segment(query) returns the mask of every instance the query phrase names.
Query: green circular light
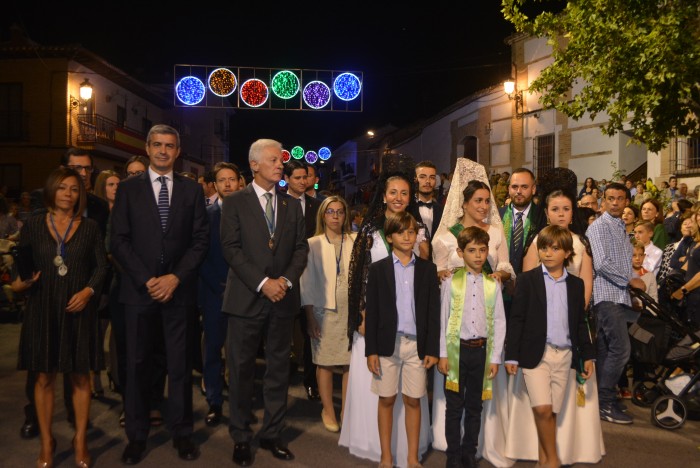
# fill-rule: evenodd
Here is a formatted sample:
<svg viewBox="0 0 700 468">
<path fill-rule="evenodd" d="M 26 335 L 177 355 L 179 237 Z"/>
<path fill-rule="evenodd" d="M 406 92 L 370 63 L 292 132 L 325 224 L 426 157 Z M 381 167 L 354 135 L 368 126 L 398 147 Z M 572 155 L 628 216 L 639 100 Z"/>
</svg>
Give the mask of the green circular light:
<svg viewBox="0 0 700 468">
<path fill-rule="evenodd" d="M 276 73 L 271 82 L 271 87 L 274 94 L 282 99 L 289 99 L 298 94 L 300 87 L 300 83 L 298 77 L 293 72 L 286 70 Z"/>
<path fill-rule="evenodd" d="M 296 146 L 292 148 L 291 153 L 293 158 L 296 159 L 300 159 L 304 156 L 304 152 L 303 148 L 299 146 Z"/>
</svg>

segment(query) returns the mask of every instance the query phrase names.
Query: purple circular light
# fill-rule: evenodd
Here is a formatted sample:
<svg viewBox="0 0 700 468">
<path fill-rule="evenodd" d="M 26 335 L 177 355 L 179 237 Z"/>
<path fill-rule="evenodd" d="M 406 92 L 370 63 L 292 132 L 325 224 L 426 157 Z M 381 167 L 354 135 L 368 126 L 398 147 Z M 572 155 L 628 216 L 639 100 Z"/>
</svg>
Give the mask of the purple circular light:
<svg viewBox="0 0 700 468">
<path fill-rule="evenodd" d="M 320 109 L 326 106 L 330 101 L 331 94 L 330 89 L 326 84 L 320 81 L 312 81 L 305 86 L 303 92 L 303 98 L 305 103 L 310 107 L 314 109 Z"/>
<path fill-rule="evenodd" d="M 313 164 L 318 161 L 318 154 L 314 151 L 308 151 L 305 155 L 305 159 L 307 163 L 312 164 Z"/>
</svg>

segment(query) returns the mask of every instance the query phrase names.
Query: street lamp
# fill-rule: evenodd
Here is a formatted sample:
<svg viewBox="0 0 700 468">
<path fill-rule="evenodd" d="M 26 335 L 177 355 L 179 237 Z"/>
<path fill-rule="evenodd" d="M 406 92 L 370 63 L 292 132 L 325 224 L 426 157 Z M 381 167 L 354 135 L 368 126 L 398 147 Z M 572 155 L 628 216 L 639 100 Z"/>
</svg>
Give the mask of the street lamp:
<svg viewBox="0 0 700 468">
<path fill-rule="evenodd" d="M 524 107 L 523 98 L 523 94 L 522 90 L 516 90 L 516 84 L 514 80 L 510 79 L 503 82 L 504 91 L 508 96 L 510 100 L 515 100 L 515 104 L 516 118 L 520 119 L 524 116 L 523 105 Z"/>
<path fill-rule="evenodd" d="M 84 82 L 80 84 L 80 98 L 85 101 L 89 101 L 92 97 L 93 91 L 93 86 L 89 83 L 89 79 L 85 78 Z"/>
</svg>

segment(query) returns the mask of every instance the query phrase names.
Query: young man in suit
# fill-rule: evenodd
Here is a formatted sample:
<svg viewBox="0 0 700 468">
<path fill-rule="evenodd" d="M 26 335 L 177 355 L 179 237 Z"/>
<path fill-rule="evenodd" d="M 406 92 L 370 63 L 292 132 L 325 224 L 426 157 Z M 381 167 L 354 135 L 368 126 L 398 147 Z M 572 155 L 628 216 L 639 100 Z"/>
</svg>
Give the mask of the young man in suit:
<svg viewBox="0 0 700 468">
<path fill-rule="evenodd" d="M 567 273 L 566 268 L 573 254 L 573 238 L 567 229 L 551 224 L 538 234 L 537 247 L 542 266 L 521 274 L 517 281 L 513 305 L 507 326 L 506 343 L 506 368 L 509 374 L 515 375 L 519 366 L 522 369 L 537 429 L 539 445 L 539 467 L 557 467 L 561 465 L 556 448 L 556 434 L 557 416 L 561 409 L 569 378 L 569 368 L 577 369 L 585 380 L 593 374 L 594 349 L 585 320 L 584 284 L 580 278 Z M 579 359 L 584 363 L 579 367 Z"/>
<path fill-rule="evenodd" d="M 418 223 L 410 213 L 404 211 L 388 217 L 384 225 L 384 232 L 387 242 L 392 246 L 392 255 L 371 265 L 368 274 L 366 309 L 365 353 L 369 370 L 373 374 L 372 391 L 378 395 L 378 428 L 381 450 L 380 466 L 392 466 L 391 440 L 393 420 L 393 408 L 401 381 L 401 392 L 406 411 L 405 428 L 408 445 L 407 466 L 420 466 L 418 457 L 421 417 L 430 417 L 421 413 L 420 398 L 427 392 L 427 370 L 438 362 L 440 335 L 440 295 L 435 263 L 414 256 L 413 249 L 417 237 Z"/>
<path fill-rule="evenodd" d="M 261 339 L 265 340 L 266 371 L 263 382 L 265 416 L 259 433 L 260 447 L 270 451 L 274 457 L 283 460 L 293 460 L 295 455 L 280 440 L 286 411 L 289 377 L 289 359 L 294 318 L 300 311 L 299 279 L 306 265 L 308 253 L 304 216 L 300 204 L 287 195 L 274 190 L 283 175 L 282 148 L 279 142 L 269 139 L 259 139 L 250 146 L 249 161 L 255 179 L 246 188 L 225 198 L 222 205 L 221 240 L 223 255 L 230 268 L 224 296 L 223 311 L 229 315 L 227 339 L 227 360 L 229 367 L 229 383 L 230 433 L 235 442 L 233 460 L 237 465 L 246 466 L 254 463 L 250 445 L 253 435 L 250 425 L 256 359 Z"/>
<path fill-rule="evenodd" d="M 223 377 L 224 363 L 222 356 L 222 349 L 225 343 L 228 317 L 222 311 L 223 297 L 228 271 L 228 267 L 222 253 L 220 239 L 221 207 L 223 199 L 239 190 L 240 170 L 234 163 L 220 162 L 215 165 L 212 171 L 212 176 L 218 197 L 206 208 L 209 224 L 209 248 L 199 273 L 199 302 L 202 312 L 204 346 L 203 359 L 203 376 L 209 410 L 205 418 L 206 425 L 212 427 L 220 424 L 222 416 L 223 392 L 224 381 Z"/>
<path fill-rule="evenodd" d="M 305 192 L 309 184 L 308 173 L 309 166 L 298 160 L 292 159 L 285 164 L 284 171 L 284 178 L 287 185 L 287 194 L 300 201 L 305 221 L 307 239 L 313 236 L 316 230 L 316 217 L 321 203 L 320 199 L 309 196 Z M 304 373 L 303 382 L 308 400 L 320 400 L 316 375 L 316 366 L 313 364 L 310 339 L 307 328 L 306 314 L 302 310 L 296 323 L 297 333 L 303 335 L 303 359 Z"/>
<path fill-rule="evenodd" d="M 434 198 L 437 179 L 437 170 L 435 164 L 431 161 L 425 160 L 417 164 L 415 168 L 416 176 L 415 180 L 417 187 L 416 191 L 418 216 L 415 217 L 425 225 L 428 230 L 431 237 L 435 234 L 439 225 L 443 211 L 443 206 Z"/>
<path fill-rule="evenodd" d="M 173 435 L 173 444 L 182 460 L 195 460 L 199 455 L 199 449 L 191 438 L 193 428 L 192 405 L 192 362 L 193 358 L 191 316 L 196 307 L 198 270 L 207 253 L 209 234 L 202 187 L 197 183 L 174 172 L 175 161 L 180 154 L 180 140 L 178 131 L 168 125 L 154 125 L 147 135 L 146 149 L 151 165 L 143 174 L 123 180 L 118 191 L 112 212 L 111 233 L 111 253 L 123 272 L 118 301 L 125 304 L 127 344 L 127 385 L 125 399 L 127 445 L 122 455 L 122 463 L 135 464 L 142 460 L 150 427 L 148 400 L 151 392 L 152 338 L 156 324 L 160 318 L 167 352 L 169 428 Z"/>
</svg>

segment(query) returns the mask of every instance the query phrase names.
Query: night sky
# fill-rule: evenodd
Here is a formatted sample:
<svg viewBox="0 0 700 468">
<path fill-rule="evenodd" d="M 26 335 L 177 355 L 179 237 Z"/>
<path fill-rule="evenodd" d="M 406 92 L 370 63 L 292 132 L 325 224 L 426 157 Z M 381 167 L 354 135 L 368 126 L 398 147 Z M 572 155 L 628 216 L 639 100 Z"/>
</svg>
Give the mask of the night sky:
<svg viewBox="0 0 700 468">
<path fill-rule="evenodd" d="M 514 32 L 512 26 L 503 19 L 498 1 L 429 1 L 422 7 L 407 6 L 407 2 L 384 1 L 328 2 L 186 2 L 186 8 L 177 7 L 175 3 L 157 2 L 168 7 L 158 9 L 149 2 L 36 2 L 12 0 L 5 2 L 0 20 L 3 41 L 9 38 L 8 26 L 14 22 L 23 27 L 31 39 L 43 45 L 80 44 L 144 83 L 172 84 L 174 64 L 190 64 L 277 68 L 356 70 L 363 71 L 364 112 L 351 113 L 240 109 L 231 119 L 231 153 L 243 151 L 258 137 L 274 137 L 286 145 L 335 146 L 372 128 L 390 124 L 400 126 L 429 117 L 474 92 L 504 80 L 510 75 L 510 50 L 503 40 Z"/>
</svg>

